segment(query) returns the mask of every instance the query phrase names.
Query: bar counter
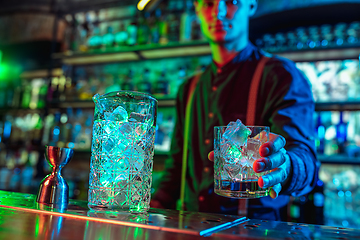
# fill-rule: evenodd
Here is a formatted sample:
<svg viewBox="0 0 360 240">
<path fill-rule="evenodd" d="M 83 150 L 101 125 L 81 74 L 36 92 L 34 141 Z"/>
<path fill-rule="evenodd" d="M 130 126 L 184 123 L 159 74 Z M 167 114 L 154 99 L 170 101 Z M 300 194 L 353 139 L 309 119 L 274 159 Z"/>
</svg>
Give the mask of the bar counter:
<svg viewBox="0 0 360 240">
<path fill-rule="evenodd" d="M 193 240 L 206 238 L 211 239 L 243 239 L 247 240 L 254 239 L 360 239 L 360 230 L 356 229 L 294 223 L 249 219 L 243 217 L 230 215 L 212 214 L 151 208 L 146 214 L 133 213 L 116 211 L 99 211 L 89 210 L 85 201 L 71 200 L 67 209 L 58 209 L 37 203 L 35 195 L 29 194 L 0 191 L 0 239 L 22 240 L 39 239 L 128 239 L 154 239 L 158 240 L 181 239 Z"/>
</svg>

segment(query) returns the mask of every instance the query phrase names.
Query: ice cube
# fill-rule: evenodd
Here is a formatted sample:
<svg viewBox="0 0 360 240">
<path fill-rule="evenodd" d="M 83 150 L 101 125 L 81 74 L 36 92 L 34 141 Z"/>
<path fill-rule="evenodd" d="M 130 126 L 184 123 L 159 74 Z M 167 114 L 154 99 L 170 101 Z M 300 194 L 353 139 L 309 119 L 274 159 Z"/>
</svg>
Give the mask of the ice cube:
<svg viewBox="0 0 360 240">
<path fill-rule="evenodd" d="M 112 112 L 105 112 L 104 114 L 105 120 L 110 121 L 118 121 L 127 122 L 128 120 L 128 114 L 126 110 L 121 106 L 119 106 Z"/>
<path fill-rule="evenodd" d="M 241 149 L 242 146 L 246 146 L 248 137 L 251 133 L 251 130 L 249 129 L 238 119 L 236 122 L 230 122 L 227 127 L 223 135 L 224 138 L 229 141 L 236 146 L 237 146 L 238 149 Z"/>
<path fill-rule="evenodd" d="M 137 172 L 142 170 L 144 165 L 144 162 L 146 158 L 146 152 L 142 148 L 139 143 L 135 143 L 131 148 L 126 149 L 125 153 L 124 151 L 125 156 L 129 161 L 129 163 L 131 167 L 131 172 Z"/>
<path fill-rule="evenodd" d="M 129 137 L 132 137 L 133 133 L 133 130 L 134 128 L 133 124 L 129 123 L 130 122 L 125 122 L 120 125 L 118 131 L 119 129 L 119 134 L 123 136 L 124 140 L 125 139 Z"/>
<path fill-rule="evenodd" d="M 261 157 L 259 153 L 259 149 L 261 145 L 262 144 L 260 140 L 252 138 L 249 138 L 247 142 L 247 148 L 244 149 L 244 157 L 241 161 L 241 163 L 243 166 L 252 167 L 255 160 L 259 159 Z"/>
<path fill-rule="evenodd" d="M 145 114 L 133 112 L 130 114 L 129 121 L 134 122 L 139 122 L 146 123 L 150 118 L 151 120 L 151 115 L 149 114 Z"/>
<path fill-rule="evenodd" d="M 262 131 L 254 137 L 252 138 L 255 139 L 260 140 L 260 141 L 262 144 L 268 141 L 268 132 L 264 131 Z"/>
<path fill-rule="evenodd" d="M 237 147 L 228 142 L 224 142 L 220 147 L 221 155 L 224 159 L 227 164 L 235 164 L 239 162 L 239 160 L 242 156 L 242 154 Z"/>
<path fill-rule="evenodd" d="M 227 172 L 231 179 L 232 180 L 234 179 L 236 175 L 240 172 L 241 166 L 242 165 L 236 164 L 225 164 L 223 167 L 223 169 Z"/>
</svg>

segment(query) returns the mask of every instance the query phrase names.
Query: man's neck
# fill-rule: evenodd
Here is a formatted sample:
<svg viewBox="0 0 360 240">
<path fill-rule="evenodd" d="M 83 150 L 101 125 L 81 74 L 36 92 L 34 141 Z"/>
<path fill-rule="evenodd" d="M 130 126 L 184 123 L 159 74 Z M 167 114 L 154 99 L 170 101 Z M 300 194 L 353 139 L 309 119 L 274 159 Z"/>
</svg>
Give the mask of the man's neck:
<svg viewBox="0 0 360 240">
<path fill-rule="evenodd" d="M 237 41 L 239 42 L 224 43 L 220 43 L 210 42 L 210 46 L 213 60 L 219 68 L 225 65 L 229 62 L 240 52 L 247 46 L 248 42 L 249 41 Z"/>
</svg>

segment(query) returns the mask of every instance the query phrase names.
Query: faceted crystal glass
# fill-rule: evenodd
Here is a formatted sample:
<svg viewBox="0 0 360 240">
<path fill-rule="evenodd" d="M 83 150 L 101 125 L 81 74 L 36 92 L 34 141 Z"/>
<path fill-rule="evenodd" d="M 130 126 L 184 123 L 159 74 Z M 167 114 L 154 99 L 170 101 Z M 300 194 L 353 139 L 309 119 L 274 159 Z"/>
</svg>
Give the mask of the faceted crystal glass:
<svg viewBox="0 0 360 240">
<path fill-rule="evenodd" d="M 112 92 L 101 96 L 95 95 L 93 99 L 95 103 L 95 108 L 93 129 L 90 170 L 88 200 L 88 206 L 93 209 L 112 209 L 129 210 L 133 212 L 143 212 L 148 210 L 151 196 L 151 191 L 154 147 L 155 131 L 157 111 L 157 100 L 149 95 L 137 92 L 127 91 L 121 91 L 117 92 Z"/>
<path fill-rule="evenodd" d="M 259 187 L 257 182 L 260 177 L 268 172 L 256 173 L 253 169 L 253 165 L 254 161 L 260 158 L 259 149 L 261 145 L 269 140 L 269 135 L 270 131 L 269 127 L 263 126 L 247 126 L 239 131 L 248 131 L 244 134 L 236 133 L 240 136 L 245 136 L 240 145 L 238 141 L 230 141 L 224 137 L 228 133 L 227 126 L 218 126 L 214 128 L 214 191 L 219 195 L 238 199 L 263 197 L 268 195 L 268 189 L 263 189 Z"/>
</svg>

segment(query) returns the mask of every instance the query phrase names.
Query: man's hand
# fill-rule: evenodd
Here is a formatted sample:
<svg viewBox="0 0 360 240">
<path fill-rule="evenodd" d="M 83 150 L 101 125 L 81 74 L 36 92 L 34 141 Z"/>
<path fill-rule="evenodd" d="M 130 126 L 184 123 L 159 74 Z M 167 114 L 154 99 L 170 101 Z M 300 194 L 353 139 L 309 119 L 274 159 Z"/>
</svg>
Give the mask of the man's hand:
<svg viewBox="0 0 360 240">
<path fill-rule="evenodd" d="M 282 187 L 285 183 L 289 175 L 291 170 L 291 166 L 290 159 L 284 148 L 286 141 L 282 136 L 270 133 L 270 140 L 262 145 L 260 147 L 259 152 L 262 158 L 259 159 L 254 162 L 253 167 L 254 171 L 258 173 L 271 170 L 269 171 L 271 172 L 259 178 L 258 183 L 260 187 L 265 188 L 270 187 L 270 197 L 276 199 Z M 208 155 L 209 161 L 214 161 L 214 152 L 212 150 Z"/>
<path fill-rule="evenodd" d="M 270 191 L 270 195 L 272 198 L 276 198 L 281 190 L 282 187 L 286 182 L 291 171 L 291 164 L 289 156 L 284 148 L 286 141 L 282 136 L 270 133 L 270 140 L 260 146 L 259 152 L 262 157 L 254 162 L 253 167 L 254 171 L 258 173 L 271 170 L 269 171 L 271 172 L 259 178 L 258 182 L 259 186 L 263 188 L 272 187 Z"/>
</svg>

